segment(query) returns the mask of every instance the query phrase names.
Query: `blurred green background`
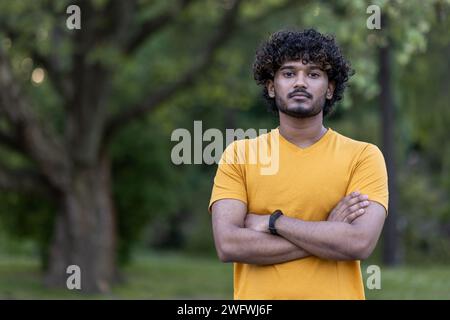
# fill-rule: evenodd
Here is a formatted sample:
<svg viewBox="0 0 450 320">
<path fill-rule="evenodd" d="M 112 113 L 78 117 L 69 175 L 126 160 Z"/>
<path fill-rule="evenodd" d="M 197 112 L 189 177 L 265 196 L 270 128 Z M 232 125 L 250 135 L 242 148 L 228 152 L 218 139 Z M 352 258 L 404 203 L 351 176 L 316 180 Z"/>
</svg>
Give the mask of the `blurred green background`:
<svg viewBox="0 0 450 320">
<path fill-rule="evenodd" d="M 388 162 L 391 200 L 388 224 L 374 254 L 362 264 L 363 276 L 368 265 L 381 265 L 382 286 L 380 290 L 365 290 L 368 299 L 450 299 L 450 98 L 450 0 L 377 1 L 349 0 L 334 1 L 248 0 L 92 1 L 0 0 L 0 299 L 90 298 L 123 299 L 184 298 L 232 298 L 232 265 L 221 263 L 216 256 L 207 209 L 216 165 L 198 164 L 173 165 L 171 133 L 178 128 L 187 128 L 193 135 L 193 121 L 202 120 L 203 131 L 209 128 L 271 129 L 277 126 L 277 118 L 270 114 L 252 77 L 251 68 L 257 46 L 273 32 L 285 28 L 312 28 L 334 35 L 356 72 L 337 111 L 325 121 L 325 125 L 355 139 L 371 142 L 381 147 Z M 81 265 L 87 283 L 82 292 L 65 290 L 65 266 L 75 262 Z M 371 3 L 381 7 L 381 30 L 369 30 L 365 24 L 371 15 L 366 10 Z M 81 9 L 81 29 L 68 30 L 66 22 L 73 12 L 65 11 L 73 3 Z"/>
</svg>

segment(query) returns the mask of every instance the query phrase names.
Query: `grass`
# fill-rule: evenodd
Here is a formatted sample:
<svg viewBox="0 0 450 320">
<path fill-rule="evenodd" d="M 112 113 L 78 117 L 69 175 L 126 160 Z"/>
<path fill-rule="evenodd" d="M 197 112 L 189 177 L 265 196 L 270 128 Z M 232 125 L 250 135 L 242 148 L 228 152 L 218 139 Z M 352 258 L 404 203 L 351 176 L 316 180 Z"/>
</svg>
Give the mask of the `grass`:
<svg viewBox="0 0 450 320">
<path fill-rule="evenodd" d="M 199 258 L 177 253 L 146 253 L 138 256 L 133 263 L 124 270 L 126 281 L 125 285 L 115 286 L 109 295 L 95 295 L 85 296 L 76 291 L 48 289 L 42 285 L 42 277 L 37 260 L 32 258 L 14 257 L 1 257 L 0 262 L 0 299 L 169 299 L 232 299 L 232 265 L 220 263 L 216 258 Z M 393 269 L 381 267 L 381 290 L 366 290 L 367 299 L 450 299 L 450 269 L 446 266 L 436 266 L 432 267 L 404 267 Z M 369 275 L 363 272 L 365 279 Z"/>
<path fill-rule="evenodd" d="M 406 299 L 441 300 L 450 300 L 450 270 L 449 266 L 426 266 L 422 267 L 417 267 L 381 268 L 381 290 L 374 289 L 370 290 L 366 289 L 366 298 L 371 300 L 380 299 Z M 366 283 L 367 276 L 363 272 L 364 278 L 364 283 Z"/>
<path fill-rule="evenodd" d="M 192 257 L 177 253 L 147 253 L 136 257 L 133 263 L 123 270 L 125 284 L 114 287 L 111 293 L 106 295 L 82 295 L 77 291 L 49 289 L 43 286 L 42 279 L 42 274 L 39 268 L 39 264 L 36 259 L 20 257 L 0 257 L 0 299 L 232 299 L 232 265 L 220 263 L 217 259 Z"/>
</svg>

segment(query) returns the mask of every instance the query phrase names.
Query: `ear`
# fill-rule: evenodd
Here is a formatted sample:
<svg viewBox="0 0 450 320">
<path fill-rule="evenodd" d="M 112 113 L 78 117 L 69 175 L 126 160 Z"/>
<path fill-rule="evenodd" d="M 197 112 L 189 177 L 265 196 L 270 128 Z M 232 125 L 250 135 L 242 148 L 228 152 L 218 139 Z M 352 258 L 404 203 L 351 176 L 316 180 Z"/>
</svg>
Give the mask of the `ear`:
<svg viewBox="0 0 450 320">
<path fill-rule="evenodd" d="M 330 82 L 329 82 L 326 93 L 326 99 L 330 100 L 331 99 L 332 99 L 334 93 L 335 87 L 335 83 L 336 82 L 332 81 Z"/>
<path fill-rule="evenodd" d="M 266 85 L 266 89 L 267 87 L 268 94 L 270 98 L 274 98 L 275 97 L 275 93 L 274 82 L 273 80 L 267 80 Z"/>
</svg>

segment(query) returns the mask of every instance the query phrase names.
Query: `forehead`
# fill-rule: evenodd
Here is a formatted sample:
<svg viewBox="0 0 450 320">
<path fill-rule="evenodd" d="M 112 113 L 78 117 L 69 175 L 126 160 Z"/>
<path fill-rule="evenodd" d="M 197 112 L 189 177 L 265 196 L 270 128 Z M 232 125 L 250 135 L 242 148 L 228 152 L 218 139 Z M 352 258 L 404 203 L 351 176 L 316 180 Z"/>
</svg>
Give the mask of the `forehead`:
<svg viewBox="0 0 450 320">
<path fill-rule="evenodd" d="M 283 63 L 280 67 L 280 69 L 289 69 L 287 68 L 295 69 L 314 68 L 316 68 L 321 69 L 319 65 L 313 62 L 306 62 L 306 64 L 304 60 L 291 60 Z"/>
</svg>

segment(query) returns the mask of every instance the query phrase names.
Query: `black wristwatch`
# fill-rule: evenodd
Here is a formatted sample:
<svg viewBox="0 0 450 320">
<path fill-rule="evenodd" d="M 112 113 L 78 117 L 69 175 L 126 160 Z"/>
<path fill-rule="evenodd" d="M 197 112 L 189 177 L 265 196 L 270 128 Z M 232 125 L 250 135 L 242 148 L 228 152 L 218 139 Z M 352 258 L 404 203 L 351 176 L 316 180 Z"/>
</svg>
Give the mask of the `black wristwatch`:
<svg viewBox="0 0 450 320">
<path fill-rule="evenodd" d="M 281 210 L 275 210 L 271 215 L 269 219 L 269 226 L 268 230 L 269 230 L 271 234 L 276 235 L 278 235 L 277 231 L 275 227 L 275 221 L 283 214 Z"/>
</svg>

